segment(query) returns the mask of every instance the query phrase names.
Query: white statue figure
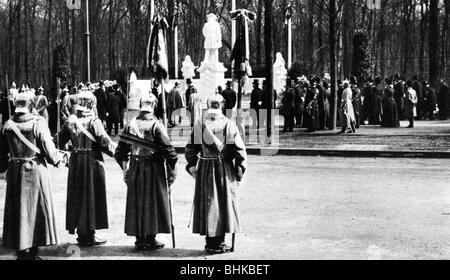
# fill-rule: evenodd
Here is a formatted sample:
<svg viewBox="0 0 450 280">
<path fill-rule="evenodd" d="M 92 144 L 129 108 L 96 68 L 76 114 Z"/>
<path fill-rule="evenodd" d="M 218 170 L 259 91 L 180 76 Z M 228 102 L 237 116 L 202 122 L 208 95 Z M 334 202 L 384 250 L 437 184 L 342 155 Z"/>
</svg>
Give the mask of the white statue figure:
<svg viewBox="0 0 450 280">
<path fill-rule="evenodd" d="M 185 58 L 185 60 L 183 61 L 181 70 L 185 79 L 190 79 L 194 77 L 195 75 L 195 71 L 196 67 L 192 61 L 190 56 L 188 54 Z"/>
<path fill-rule="evenodd" d="M 9 91 L 9 97 L 11 101 L 14 101 L 15 98 L 19 92 L 19 89 L 18 91 L 17 86 L 15 82 L 13 82 L 12 85 L 11 89 Z"/>
<path fill-rule="evenodd" d="M 217 16 L 211 13 L 207 15 L 207 22 L 203 29 L 203 34 L 205 38 L 205 44 L 204 46 L 206 51 L 205 55 L 205 59 L 204 61 L 212 64 L 217 63 L 219 58 L 218 53 L 219 55 L 219 50 L 222 46 L 222 38 L 221 27 L 217 20 Z"/>
<path fill-rule="evenodd" d="M 282 75 L 287 74 L 286 63 L 280 52 L 276 53 L 276 59 L 274 65 L 274 73 L 277 74 Z"/>
<path fill-rule="evenodd" d="M 274 65 L 274 87 L 277 92 L 284 92 L 285 90 L 287 76 L 288 72 L 286 68 L 286 63 L 280 52 L 279 51 L 276 55 L 276 59 Z"/>
</svg>

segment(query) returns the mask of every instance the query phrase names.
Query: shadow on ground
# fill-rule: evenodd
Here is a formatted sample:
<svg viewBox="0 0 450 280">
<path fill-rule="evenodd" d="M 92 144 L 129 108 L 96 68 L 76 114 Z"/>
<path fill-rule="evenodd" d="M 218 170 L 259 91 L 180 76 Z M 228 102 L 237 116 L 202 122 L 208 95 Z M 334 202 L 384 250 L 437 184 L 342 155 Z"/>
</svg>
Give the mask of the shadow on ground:
<svg viewBox="0 0 450 280">
<path fill-rule="evenodd" d="M 90 248 L 80 248 L 75 244 L 66 244 L 55 247 L 45 248 L 40 251 L 40 256 L 44 257 L 59 258 L 110 258 L 119 257 L 142 258 L 153 258 L 157 259 L 159 258 L 163 259 L 168 258 L 199 258 L 209 256 L 205 251 L 184 249 L 179 249 L 165 248 L 161 250 L 146 252 L 137 251 L 134 246 L 105 246 Z"/>
</svg>

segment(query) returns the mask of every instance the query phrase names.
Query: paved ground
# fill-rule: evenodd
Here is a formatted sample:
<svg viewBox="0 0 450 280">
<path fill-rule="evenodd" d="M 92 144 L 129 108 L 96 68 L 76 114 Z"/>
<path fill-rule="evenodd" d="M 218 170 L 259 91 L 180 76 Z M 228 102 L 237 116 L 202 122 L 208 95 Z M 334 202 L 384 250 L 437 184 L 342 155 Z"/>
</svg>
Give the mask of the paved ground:
<svg viewBox="0 0 450 280">
<path fill-rule="evenodd" d="M 237 253 L 221 256 L 206 256 L 202 250 L 203 239 L 192 234 L 188 227 L 193 194 L 193 180 L 183 172 L 185 160 L 181 160 L 179 179 L 174 186 L 174 207 L 178 249 L 166 249 L 153 253 L 136 253 L 133 247 L 134 240 L 123 234 L 126 189 L 119 168 L 109 159 L 106 164 L 107 175 L 110 229 L 98 234 L 109 240 L 106 247 L 80 251 L 82 259 L 267 259 L 272 260 L 299 259 L 450 259 L 450 192 L 448 188 L 450 177 L 447 160 L 401 159 L 370 159 L 303 157 L 250 157 L 250 168 L 245 182 L 241 190 L 241 200 L 243 232 L 237 237 Z M 73 255 L 67 251 L 77 252 L 77 248 L 70 245 L 76 239 L 64 232 L 66 191 L 65 184 L 66 170 L 59 172 L 51 170 L 61 245 L 44 251 L 44 257 L 50 259 L 66 259 Z M 3 220 L 3 211 L 5 191 L 5 182 L 0 181 L 0 220 Z M 0 259 L 10 259 L 14 257 L 13 252 L 0 249 Z M 170 236 L 159 237 L 164 242 L 170 246 Z"/>
</svg>

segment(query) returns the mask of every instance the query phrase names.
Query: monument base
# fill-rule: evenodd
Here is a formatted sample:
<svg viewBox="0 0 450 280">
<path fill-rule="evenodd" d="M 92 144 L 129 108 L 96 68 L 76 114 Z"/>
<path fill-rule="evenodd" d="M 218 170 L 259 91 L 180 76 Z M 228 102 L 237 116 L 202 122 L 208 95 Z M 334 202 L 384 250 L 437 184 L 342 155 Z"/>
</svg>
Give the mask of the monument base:
<svg viewBox="0 0 450 280">
<path fill-rule="evenodd" d="M 215 93 L 218 87 L 220 86 L 225 90 L 225 73 L 227 70 L 222 63 L 216 62 L 218 63 L 212 63 L 202 62 L 201 66 L 197 70 L 200 74 L 200 79 L 198 84 L 198 93 L 201 98 L 203 103 L 206 104 L 208 98 Z"/>
</svg>

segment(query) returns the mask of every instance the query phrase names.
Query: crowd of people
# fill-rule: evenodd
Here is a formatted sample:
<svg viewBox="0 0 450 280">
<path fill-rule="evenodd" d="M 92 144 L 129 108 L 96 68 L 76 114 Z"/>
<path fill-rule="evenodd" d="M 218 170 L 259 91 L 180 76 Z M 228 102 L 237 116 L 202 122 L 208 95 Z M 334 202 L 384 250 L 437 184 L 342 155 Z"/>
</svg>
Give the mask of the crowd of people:
<svg viewBox="0 0 450 280">
<path fill-rule="evenodd" d="M 448 84 L 444 80 L 440 81 L 439 89 L 435 90 L 427 81 L 420 82 L 416 75 L 412 80 L 406 80 L 398 75 L 383 80 L 379 77 L 360 82 L 355 77 L 344 81 L 338 81 L 337 99 L 338 123 L 342 129 L 341 133 L 353 133 L 362 125 L 378 125 L 389 128 L 400 126 L 400 120 L 409 120 L 409 128 L 413 128 L 416 120 L 448 120 L 450 108 L 450 92 Z M 295 80 L 288 79 L 286 88 L 281 101 L 280 110 L 285 119 L 284 132 L 292 132 L 295 127 L 306 128 L 309 133 L 319 130 L 325 130 L 332 127 L 332 114 L 334 102 L 331 92 L 329 79 L 314 77 L 310 79 L 303 77 Z M 256 99 L 259 93 L 256 89 L 251 97 Z"/>
</svg>

